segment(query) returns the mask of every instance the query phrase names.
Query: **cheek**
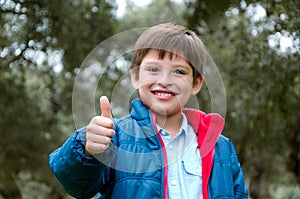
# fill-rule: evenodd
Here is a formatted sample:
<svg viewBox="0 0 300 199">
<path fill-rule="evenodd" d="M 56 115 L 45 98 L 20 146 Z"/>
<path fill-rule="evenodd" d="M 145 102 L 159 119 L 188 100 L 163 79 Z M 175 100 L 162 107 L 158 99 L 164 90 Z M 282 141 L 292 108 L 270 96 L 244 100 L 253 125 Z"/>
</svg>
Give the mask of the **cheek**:
<svg viewBox="0 0 300 199">
<path fill-rule="evenodd" d="M 144 81 L 140 80 L 136 86 L 135 88 L 139 90 L 144 90 L 148 88 L 149 86 L 150 88 L 151 83 L 147 81 L 143 80 Z"/>
<path fill-rule="evenodd" d="M 186 92 L 191 92 L 193 89 L 193 83 L 191 79 L 189 78 L 185 78 L 185 79 L 180 80 L 182 81 L 177 81 L 181 83 L 177 84 L 181 87 L 181 89 L 185 91 Z"/>
<path fill-rule="evenodd" d="M 139 76 L 139 78 L 134 80 L 133 82 L 132 80 L 132 83 L 135 89 L 142 89 L 143 87 L 147 87 L 149 85 L 154 81 L 149 78 L 145 78 L 141 76 Z"/>
<path fill-rule="evenodd" d="M 142 75 L 142 73 L 139 77 L 139 86 L 142 87 L 148 86 L 153 83 L 156 82 L 156 78 L 154 77 L 152 77 L 148 75 Z"/>
</svg>

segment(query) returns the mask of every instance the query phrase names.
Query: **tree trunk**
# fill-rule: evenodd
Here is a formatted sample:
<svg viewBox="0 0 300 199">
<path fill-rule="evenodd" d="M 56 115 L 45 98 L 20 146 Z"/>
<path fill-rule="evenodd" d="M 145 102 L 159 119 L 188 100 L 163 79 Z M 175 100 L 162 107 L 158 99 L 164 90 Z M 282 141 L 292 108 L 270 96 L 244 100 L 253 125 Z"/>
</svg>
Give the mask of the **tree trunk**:
<svg viewBox="0 0 300 199">
<path fill-rule="evenodd" d="M 288 139 L 288 155 L 287 166 L 288 170 L 292 172 L 295 176 L 299 184 L 300 184 L 300 118 L 297 119 L 299 120 L 292 125 L 290 125 L 286 128 L 286 132 Z"/>
</svg>

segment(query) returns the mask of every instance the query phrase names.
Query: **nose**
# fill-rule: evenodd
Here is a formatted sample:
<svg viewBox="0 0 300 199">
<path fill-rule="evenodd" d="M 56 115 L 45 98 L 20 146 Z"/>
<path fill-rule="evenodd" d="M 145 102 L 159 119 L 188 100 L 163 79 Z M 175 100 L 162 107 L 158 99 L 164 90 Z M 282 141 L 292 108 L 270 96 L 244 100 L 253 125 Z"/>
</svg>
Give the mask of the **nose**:
<svg viewBox="0 0 300 199">
<path fill-rule="evenodd" d="M 163 86 L 167 86 L 171 84 L 172 84 L 172 76 L 169 72 L 165 71 L 163 72 L 162 72 L 160 76 L 158 78 L 157 83 Z"/>
</svg>

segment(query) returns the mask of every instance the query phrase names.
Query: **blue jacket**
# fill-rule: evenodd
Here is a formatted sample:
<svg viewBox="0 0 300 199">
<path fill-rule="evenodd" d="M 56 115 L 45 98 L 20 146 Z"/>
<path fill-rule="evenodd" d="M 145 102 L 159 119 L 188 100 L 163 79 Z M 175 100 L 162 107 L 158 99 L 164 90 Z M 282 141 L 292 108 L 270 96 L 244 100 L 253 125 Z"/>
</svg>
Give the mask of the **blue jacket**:
<svg viewBox="0 0 300 199">
<path fill-rule="evenodd" d="M 84 155 L 85 128 L 79 129 L 59 148 L 50 154 L 49 159 L 50 168 L 64 188 L 69 194 L 76 198 L 90 198 L 99 193 L 99 198 L 109 198 L 116 199 L 125 198 L 132 199 L 136 198 L 151 199 L 167 199 L 167 188 L 168 170 L 166 152 L 160 135 L 157 131 L 155 123 L 155 115 L 150 116 L 149 112 L 139 99 L 132 102 L 132 110 L 130 115 L 120 119 L 114 119 L 116 135 L 113 138 L 111 146 L 108 150 L 96 157 Z M 190 124 L 194 127 L 195 131 L 198 135 L 198 141 L 202 162 L 202 187 L 204 199 L 231 198 L 248 198 L 248 191 L 244 181 L 244 176 L 241 168 L 233 145 L 229 139 L 220 134 L 224 125 L 224 121 L 218 114 L 209 114 L 207 115 L 200 111 L 192 109 L 188 109 L 184 111 Z"/>
</svg>

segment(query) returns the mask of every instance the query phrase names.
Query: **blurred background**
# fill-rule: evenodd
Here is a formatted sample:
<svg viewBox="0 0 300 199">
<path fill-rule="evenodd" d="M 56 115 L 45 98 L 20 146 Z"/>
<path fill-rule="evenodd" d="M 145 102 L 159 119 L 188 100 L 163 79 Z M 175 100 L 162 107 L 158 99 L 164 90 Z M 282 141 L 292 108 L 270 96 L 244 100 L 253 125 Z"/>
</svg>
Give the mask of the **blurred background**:
<svg viewBox="0 0 300 199">
<path fill-rule="evenodd" d="M 300 0 L 292 0 L 152 0 L 147 1 L 113 0 L 0 0 L 0 198 L 11 199 L 51 198 L 55 199 L 70 198 L 64 191 L 51 173 L 48 166 L 48 155 L 65 141 L 75 129 L 72 113 L 72 93 L 75 78 L 83 61 L 90 51 L 101 42 L 117 33 L 134 28 L 146 27 L 163 22 L 175 22 L 187 26 L 199 34 L 222 75 L 226 91 L 227 105 L 225 135 L 231 138 L 236 148 L 252 198 L 263 199 L 267 198 L 286 199 L 300 198 L 300 28 Z M 124 72 L 117 67 L 111 67 L 102 78 L 106 81 L 97 92 L 95 103 L 97 103 L 100 95 L 110 96 L 113 87 Z M 210 99 L 205 84 L 203 89 L 198 98 L 202 110 L 210 113 Z"/>
</svg>

